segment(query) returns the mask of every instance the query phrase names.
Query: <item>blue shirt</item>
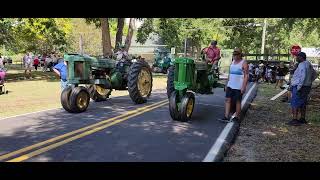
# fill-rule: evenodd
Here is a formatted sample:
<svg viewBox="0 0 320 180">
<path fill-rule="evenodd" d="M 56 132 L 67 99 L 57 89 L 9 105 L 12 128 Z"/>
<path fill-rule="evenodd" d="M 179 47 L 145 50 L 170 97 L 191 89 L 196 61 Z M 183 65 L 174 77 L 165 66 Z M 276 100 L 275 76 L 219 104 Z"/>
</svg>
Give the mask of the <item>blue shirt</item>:
<svg viewBox="0 0 320 180">
<path fill-rule="evenodd" d="M 53 67 L 56 69 L 60 72 L 60 76 L 62 80 L 66 81 L 67 79 L 67 66 L 62 62 L 59 63 Z"/>
<path fill-rule="evenodd" d="M 293 86 L 297 86 L 298 91 L 303 86 L 311 86 L 312 84 L 311 80 L 310 63 L 310 62 L 306 60 L 304 61 L 299 63 L 299 64 L 293 75 L 292 79 L 291 80 L 291 85 Z"/>
</svg>

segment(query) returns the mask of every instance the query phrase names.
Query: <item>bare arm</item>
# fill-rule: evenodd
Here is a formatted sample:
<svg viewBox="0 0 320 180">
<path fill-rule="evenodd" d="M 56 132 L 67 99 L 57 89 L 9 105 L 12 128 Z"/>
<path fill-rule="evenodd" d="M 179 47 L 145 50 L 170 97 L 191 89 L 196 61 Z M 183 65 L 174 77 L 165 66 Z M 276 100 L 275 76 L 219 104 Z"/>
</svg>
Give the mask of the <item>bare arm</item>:
<svg viewBox="0 0 320 180">
<path fill-rule="evenodd" d="M 53 68 L 53 70 L 60 78 L 60 73 L 57 69 Z"/>
<path fill-rule="evenodd" d="M 248 68 L 249 70 L 247 62 L 245 61 L 242 66 L 243 66 L 244 79 L 241 90 L 241 93 L 244 94 L 246 90 L 248 80 L 249 76 L 249 72 Z"/>
</svg>

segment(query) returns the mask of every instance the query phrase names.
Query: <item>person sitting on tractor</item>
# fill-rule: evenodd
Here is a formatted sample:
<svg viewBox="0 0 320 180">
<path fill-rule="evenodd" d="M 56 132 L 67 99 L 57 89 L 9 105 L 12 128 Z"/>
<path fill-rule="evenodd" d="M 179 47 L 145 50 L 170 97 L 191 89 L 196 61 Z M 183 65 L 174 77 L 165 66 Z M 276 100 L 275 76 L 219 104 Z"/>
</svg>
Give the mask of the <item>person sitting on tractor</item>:
<svg viewBox="0 0 320 180">
<path fill-rule="evenodd" d="M 220 48 L 217 47 L 217 41 L 215 40 L 214 39 L 211 43 L 211 44 L 208 48 L 207 47 L 205 51 L 206 57 L 205 59 L 207 63 L 212 64 L 212 70 L 218 68 L 217 66 L 218 62 L 221 58 L 220 52 Z"/>
<path fill-rule="evenodd" d="M 128 52 L 125 51 L 125 47 L 123 44 L 121 47 L 120 45 L 120 50 L 115 53 L 116 57 L 117 60 L 126 59 L 128 58 Z"/>
</svg>

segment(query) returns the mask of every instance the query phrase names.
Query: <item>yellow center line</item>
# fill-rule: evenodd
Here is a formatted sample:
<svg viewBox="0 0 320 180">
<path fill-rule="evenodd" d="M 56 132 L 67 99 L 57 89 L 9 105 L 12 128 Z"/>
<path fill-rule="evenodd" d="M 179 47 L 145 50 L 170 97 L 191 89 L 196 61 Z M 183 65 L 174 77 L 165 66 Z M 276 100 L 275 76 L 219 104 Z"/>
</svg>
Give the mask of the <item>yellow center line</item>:
<svg viewBox="0 0 320 180">
<path fill-rule="evenodd" d="M 165 103 L 159 104 L 157 105 L 148 109 L 143 110 L 135 114 L 122 118 L 119 119 L 111 123 L 101 126 L 95 128 L 91 130 L 86 131 L 82 133 L 66 139 L 64 140 L 50 145 L 34 151 L 30 153 L 22 155 L 18 157 L 7 161 L 8 162 L 20 162 L 28 159 L 58 147 L 75 140 L 89 135 L 113 125 L 117 124 L 123 121 L 127 120 L 132 117 L 134 117 L 162 106 L 168 104 L 168 102 L 163 102 Z"/>
<path fill-rule="evenodd" d="M 89 126 L 84 127 L 74 131 L 58 136 L 36 144 L 11 152 L 0 156 L 0 161 L 6 159 L 10 158 L 24 152 L 32 150 L 41 146 L 49 144 L 62 139 L 73 135 L 87 130 L 103 124 L 108 123 L 115 120 L 119 118 L 121 118 L 137 113 L 144 110 L 162 103 L 167 101 L 168 100 L 164 100 L 150 105 L 135 109 L 135 110 L 128 111 L 127 113 L 102 121 L 98 123 L 93 124 Z"/>
</svg>

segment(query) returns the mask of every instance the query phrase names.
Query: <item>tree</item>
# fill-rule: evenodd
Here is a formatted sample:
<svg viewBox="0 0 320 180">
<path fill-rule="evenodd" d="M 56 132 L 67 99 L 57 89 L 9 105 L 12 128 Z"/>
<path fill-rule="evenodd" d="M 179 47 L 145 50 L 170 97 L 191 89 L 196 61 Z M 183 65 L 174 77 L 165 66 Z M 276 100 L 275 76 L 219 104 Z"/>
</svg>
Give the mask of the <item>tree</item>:
<svg viewBox="0 0 320 180">
<path fill-rule="evenodd" d="M 7 45 L 8 49 L 16 53 L 24 52 L 29 51 L 36 53 L 40 53 L 44 51 L 53 51 L 58 50 L 62 51 L 66 49 L 67 41 L 66 41 L 70 31 L 69 26 L 69 19 L 67 18 L 58 19 L 54 18 L 8 18 L 3 20 L 4 24 L 7 31 L 3 31 L 2 33 L 6 35 L 5 40 L 1 44 Z"/>
<path fill-rule="evenodd" d="M 108 56 L 112 55 L 112 51 L 110 35 L 109 26 L 108 18 L 101 18 L 100 21 L 101 21 L 102 37 L 103 56 L 107 57 Z"/>
<path fill-rule="evenodd" d="M 113 28 L 113 23 L 109 23 L 110 22 L 115 22 L 115 19 L 113 18 L 108 18 L 108 27 L 109 29 L 108 33 L 111 39 L 110 33 L 112 35 L 116 33 L 115 45 L 114 46 L 116 51 L 118 45 L 121 44 L 122 44 L 122 36 L 124 35 L 123 31 L 126 30 L 126 26 L 124 24 L 124 18 L 118 18 L 117 25 L 116 29 Z M 135 26 L 135 20 L 134 18 L 130 18 L 130 21 L 128 30 L 126 35 L 127 35 L 125 42 L 125 47 L 127 51 L 130 47 L 133 34 Z M 89 23 L 93 23 L 95 24 L 97 28 L 101 28 L 101 22 L 99 22 L 97 18 L 86 18 L 86 22 Z M 107 42 L 103 42 L 103 44 L 110 44 Z M 104 27 L 107 28 L 107 26 Z M 106 30 L 105 28 L 104 32 Z M 108 35 L 105 36 L 108 37 Z M 111 24 L 111 29 L 110 27 Z M 111 45 L 110 47 L 112 48 Z M 105 40 L 107 40 L 106 38 Z"/>
<path fill-rule="evenodd" d="M 127 35 L 125 42 L 125 51 L 129 52 L 128 51 L 130 47 L 133 34 L 135 26 L 135 20 L 134 18 L 130 18 L 129 25 L 129 27 Z"/>
<path fill-rule="evenodd" d="M 125 18 L 118 18 L 117 23 L 117 30 L 115 44 L 115 50 L 118 50 L 119 48 L 119 44 L 123 44 L 122 43 L 123 30 L 124 26 Z"/>
<path fill-rule="evenodd" d="M 144 19 L 144 23 L 142 25 L 138 30 L 137 38 L 137 42 L 144 43 L 149 37 L 149 35 L 153 33 L 158 35 L 164 43 L 170 47 L 174 47 L 178 50 L 175 52 L 183 51 L 184 47 L 184 40 L 187 39 L 187 44 L 192 53 L 193 52 L 197 51 L 199 56 L 202 46 L 207 46 L 211 40 L 216 39 L 221 31 L 218 27 L 219 27 L 221 23 L 221 19 L 203 18 L 161 18 L 157 19 Z M 221 42 L 225 38 L 224 34 L 220 34 Z"/>
</svg>

